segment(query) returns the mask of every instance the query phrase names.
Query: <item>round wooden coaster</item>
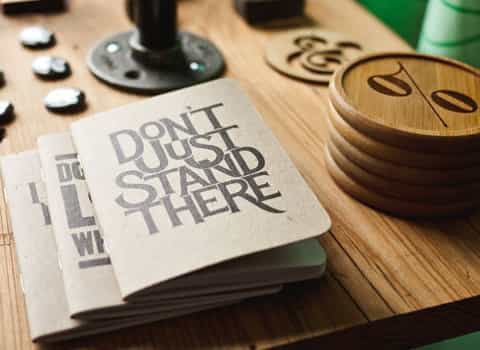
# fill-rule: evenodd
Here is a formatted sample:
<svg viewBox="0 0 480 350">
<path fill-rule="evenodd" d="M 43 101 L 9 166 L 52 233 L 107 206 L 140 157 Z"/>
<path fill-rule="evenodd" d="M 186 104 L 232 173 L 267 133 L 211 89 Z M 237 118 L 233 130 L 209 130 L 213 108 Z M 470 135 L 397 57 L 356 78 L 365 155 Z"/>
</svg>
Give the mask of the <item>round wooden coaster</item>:
<svg viewBox="0 0 480 350">
<path fill-rule="evenodd" d="M 394 180 L 408 184 L 429 186 L 446 185 L 455 185 L 476 182 L 480 182 L 480 167 L 478 166 L 469 168 L 449 170 L 432 170 L 415 168 L 403 166 L 381 160 L 361 151 L 343 138 L 329 121 L 328 126 L 330 139 L 341 152 L 351 161 L 360 167 L 367 171 L 390 180 Z"/>
<path fill-rule="evenodd" d="M 328 171 L 338 186 L 348 194 L 360 201 L 372 207 L 398 216 L 413 217 L 418 217 L 451 216 L 466 213 L 474 209 L 476 205 L 452 203 L 438 205 L 434 204 L 427 204 L 419 202 L 405 201 L 385 196 L 380 195 L 360 185 L 345 174 L 334 161 L 328 151 L 326 147 L 326 165 Z"/>
<path fill-rule="evenodd" d="M 328 84 L 334 72 L 343 64 L 365 53 L 365 48 L 363 44 L 345 35 L 339 33 L 327 31 L 316 28 L 310 28 L 291 31 L 275 36 L 271 42 L 267 46 L 265 55 L 267 63 L 276 70 L 292 78 L 298 79 L 309 82 Z"/>
<path fill-rule="evenodd" d="M 456 61 L 433 56 L 411 53 L 381 53 L 361 57 L 341 68 L 332 80 L 330 87 L 330 97 L 336 109 L 352 127 L 377 140 L 411 150 L 440 153 L 457 153 L 480 149 L 480 73 L 476 69 Z"/>
<path fill-rule="evenodd" d="M 335 128 L 343 137 L 360 150 L 376 158 L 404 166 L 428 169 L 442 169 L 465 168 L 480 164 L 480 152 L 473 152 L 453 154 L 427 153 L 410 151 L 381 142 L 375 140 L 369 137 L 349 125 L 342 117 L 330 102 L 329 105 L 329 119 Z"/>
<path fill-rule="evenodd" d="M 449 202 L 461 203 L 466 205 L 469 204 L 474 205 L 478 200 L 480 192 L 480 183 L 454 186 L 422 186 L 410 185 L 395 181 L 389 180 L 366 171 L 349 160 L 332 142 L 328 142 L 327 146 L 331 157 L 343 172 L 354 181 L 367 188 L 382 195 L 393 197 L 404 200 L 439 204 Z"/>
</svg>

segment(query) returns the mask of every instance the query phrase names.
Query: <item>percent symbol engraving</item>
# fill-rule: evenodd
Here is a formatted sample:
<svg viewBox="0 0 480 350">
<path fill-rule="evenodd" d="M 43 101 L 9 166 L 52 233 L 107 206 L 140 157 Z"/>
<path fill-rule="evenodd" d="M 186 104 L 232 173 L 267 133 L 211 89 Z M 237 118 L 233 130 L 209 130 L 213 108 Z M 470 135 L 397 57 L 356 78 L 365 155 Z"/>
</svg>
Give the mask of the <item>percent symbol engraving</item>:
<svg viewBox="0 0 480 350">
<path fill-rule="evenodd" d="M 402 63 L 398 60 L 399 69 L 395 72 L 390 74 L 374 75 L 368 78 L 367 83 L 372 89 L 382 94 L 394 97 L 405 97 L 411 95 L 414 87 L 415 88 L 444 127 L 448 128 L 448 125 L 442 117 L 435 105 L 450 111 L 458 113 L 474 113 L 478 108 L 478 104 L 469 96 L 455 90 L 443 89 L 433 91 L 430 95 L 433 104 L 427 97 L 413 77 Z M 404 72 L 410 82 L 408 82 L 397 76 Z"/>
</svg>

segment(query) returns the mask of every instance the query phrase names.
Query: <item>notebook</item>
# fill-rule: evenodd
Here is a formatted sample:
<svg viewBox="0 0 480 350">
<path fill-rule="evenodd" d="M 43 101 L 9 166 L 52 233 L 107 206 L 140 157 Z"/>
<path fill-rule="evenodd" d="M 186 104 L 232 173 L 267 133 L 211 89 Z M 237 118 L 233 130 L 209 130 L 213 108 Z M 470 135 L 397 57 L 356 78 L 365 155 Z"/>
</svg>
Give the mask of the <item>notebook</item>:
<svg viewBox="0 0 480 350">
<path fill-rule="evenodd" d="M 236 83 L 229 79 L 222 79 L 145 100 L 74 122 L 71 127 L 73 139 L 110 257 L 122 298 L 129 300 L 162 288 L 169 281 L 174 284 L 180 283 L 184 289 L 190 286 L 172 280 L 199 270 L 241 257 L 306 240 L 321 235 L 330 228 L 330 218 L 252 104 Z M 231 275 L 226 281 L 208 280 L 208 285 L 235 283 Z"/>
<path fill-rule="evenodd" d="M 85 319 L 121 317 L 133 313 L 137 314 L 163 308 L 183 307 L 187 304 L 218 302 L 226 297 L 233 299 L 238 293 L 240 298 L 245 298 L 244 292 L 250 293 L 252 297 L 256 289 L 263 296 L 267 287 L 278 288 L 280 284 L 322 276 L 325 269 L 326 255 L 317 240 L 310 240 L 241 258 L 193 273 L 180 279 L 165 283 L 155 289 L 139 293 L 140 298 L 135 299 L 136 304 L 127 303 L 122 300 L 114 272 L 110 264 L 84 263 L 104 259 L 109 260 L 102 243 L 95 240 L 92 232 L 96 232 L 100 238 L 103 234 L 96 224 L 95 214 L 83 174 L 71 137 L 68 133 L 47 135 L 40 137 L 38 142 L 42 171 L 46 184 L 54 232 L 57 240 L 67 296 L 72 317 Z M 92 285 L 96 285 L 96 292 L 92 295 Z M 79 223 L 86 222 L 82 228 Z"/>
<path fill-rule="evenodd" d="M 14 234 L 32 339 L 36 341 L 55 341 L 113 330 L 230 304 L 250 298 L 279 292 L 284 284 L 320 277 L 325 273 L 327 258 L 317 238 L 331 227 L 329 216 L 240 87 L 229 78 L 215 81 L 138 102 L 73 123 L 70 132 L 41 136 L 38 141 L 38 150 L 2 157 L 0 162 Z"/>
<path fill-rule="evenodd" d="M 47 204 L 45 187 L 40 179 L 40 161 L 36 151 L 29 151 L 16 155 L 12 155 L 1 158 L 0 165 L 4 182 L 4 187 L 14 234 L 20 273 L 20 279 L 24 295 L 31 337 L 35 341 L 53 341 L 64 340 L 87 335 L 105 332 L 177 316 L 227 304 L 232 301 L 226 300 L 221 302 L 188 307 L 174 311 L 157 314 L 153 313 L 139 317 L 128 317 L 116 320 L 108 320 L 87 322 L 71 319 L 68 308 L 61 271 L 58 264 L 56 243 L 51 228 L 51 220 Z"/>
</svg>

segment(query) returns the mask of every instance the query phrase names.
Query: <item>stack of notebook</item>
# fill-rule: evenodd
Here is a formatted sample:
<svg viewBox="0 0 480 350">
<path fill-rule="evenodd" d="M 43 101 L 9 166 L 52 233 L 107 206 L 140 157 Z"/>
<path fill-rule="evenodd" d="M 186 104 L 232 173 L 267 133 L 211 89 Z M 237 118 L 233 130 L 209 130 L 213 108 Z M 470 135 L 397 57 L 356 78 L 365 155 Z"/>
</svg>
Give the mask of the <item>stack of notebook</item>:
<svg viewBox="0 0 480 350">
<path fill-rule="evenodd" d="M 42 136 L 38 140 L 38 149 L 1 158 L 1 167 L 16 244 L 32 339 L 36 341 L 55 341 L 132 326 L 225 305 L 249 298 L 278 292 L 284 284 L 320 277 L 325 272 L 326 256 L 316 238 L 331 227 L 328 215 L 244 94 L 231 80 L 223 79 L 129 105 L 72 123 L 69 133 Z"/>
</svg>

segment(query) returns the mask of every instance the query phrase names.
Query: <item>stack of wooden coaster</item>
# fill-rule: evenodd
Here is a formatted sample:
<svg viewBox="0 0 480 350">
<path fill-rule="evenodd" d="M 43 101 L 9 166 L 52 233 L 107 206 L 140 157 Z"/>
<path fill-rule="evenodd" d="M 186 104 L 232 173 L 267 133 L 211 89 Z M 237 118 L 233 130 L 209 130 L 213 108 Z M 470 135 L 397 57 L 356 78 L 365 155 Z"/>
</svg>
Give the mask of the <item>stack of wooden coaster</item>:
<svg viewBox="0 0 480 350">
<path fill-rule="evenodd" d="M 408 53 L 384 53 L 365 56 L 350 63 L 337 72 L 330 85 L 329 128 L 329 140 L 326 152 L 327 167 L 334 180 L 343 190 L 359 200 L 373 207 L 401 216 L 443 216 L 464 213 L 476 207 L 480 201 L 480 111 L 478 106 L 480 97 L 480 74 L 478 70 L 458 62 L 433 56 Z"/>
</svg>

